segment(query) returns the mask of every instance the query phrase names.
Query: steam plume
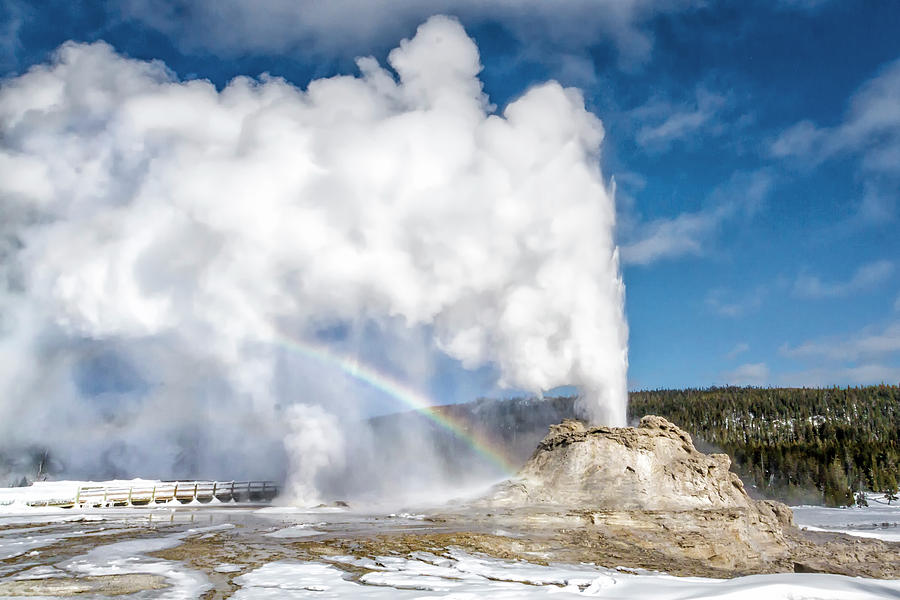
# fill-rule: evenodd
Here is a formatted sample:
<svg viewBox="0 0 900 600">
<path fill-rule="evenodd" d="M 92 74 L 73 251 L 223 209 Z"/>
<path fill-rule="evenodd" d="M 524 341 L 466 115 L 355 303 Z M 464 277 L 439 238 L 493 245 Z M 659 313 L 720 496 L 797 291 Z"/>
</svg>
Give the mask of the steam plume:
<svg viewBox="0 0 900 600">
<path fill-rule="evenodd" d="M 537 392 L 568 383 L 581 386 L 586 413 L 597 422 L 625 423 L 627 338 L 617 252 L 613 239 L 615 207 L 596 163 L 604 129 L 576 91 L 551 82 L 533 88 L 496 115 L 482 90 L 478 49 L 455 20 L 433 16 L 389 55 L 390 71 L 372 58 L 358 59 L 359 75 L 316 80 L 302 90 L 277 77 L 237 78 L 220 91 L 204 80 L 181 81 L 161 63 L 127 59 L 103 43 L 62 45 L 51 62 L 3 83 L 0 94 L 0 437 L 9 447 L 48 442 L 65 456 L 72 472 L 96 473 L 100 465 L 119 474 L 221 473 L 216 453 L 229 454 L 226 476 L 256 475 L 279 454 L 288 423 L 326 422 L 328 412 L 346 422 L 360 416 L 358 403 L 337 382 L 286 377 L 281 354 L 271 342 L 274 329 L 312 340 L 340 326 L 370 324 L 394 341 L 387 353 L 416 354 L 403 341 L 428 337 L 427 350 L 446 353 L 467 368 L 494 365 L 504 386 Z M 287 446 L 319 451 L 322 465 L 340 461 L 331 449 L 299 440 L 313 434 L 300 423 Z M 285 407 L 298 401 L 320 405 L 318 409 L 295 410 L 285 419 Z"/>
</svg>

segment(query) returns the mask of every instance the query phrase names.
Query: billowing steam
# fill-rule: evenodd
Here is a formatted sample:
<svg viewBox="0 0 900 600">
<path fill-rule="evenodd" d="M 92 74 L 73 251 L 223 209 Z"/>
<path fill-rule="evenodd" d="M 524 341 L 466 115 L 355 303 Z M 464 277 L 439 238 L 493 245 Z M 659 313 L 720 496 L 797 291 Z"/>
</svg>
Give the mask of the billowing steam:
<svg viewBox="0 0 900 600">
<path fill-rule="evenodd" d="M 324 469 L 340 469 L 344 467 L 344 441 L 342 431 L 336 417 L 320 407 L 300 404 L 291 406 L 286 410 L 289 432 L 285 438 L 285 446 L 292 469 L 286 482 L 286 495 L 299 505 L 312 505 L 320 501 L 319 492 L 315 485 L 317 474 Z"/>
<path fill-rule="evenodd" d="M 604 129 L 585 108 L 580 93 L 551 82 L 535 87 L 496 115 L 482 90 L 478 49 L 456 20 L 434 16 L 389 55 L 390 71 L 371 58 L 358 59 L 360 75 L 315 80 L 303 90 L 275 77 L 237 78 L 220 91 L 207 81 L 181 81 L 161 63 L 127 59 L 105 44 L 64 44 L 51 62 L 1 84 L 0 110 L 0 444 L 7 448 L 46 444 L 65 457 L 70 473 L 260 475 L 283 454 L 282 438 L 289 433 L 288 449 L 313 466 L 291 483 L 308 496 L 316 465 L 340 464 L 342 437 L 314 431 L 313 421 L 329 428 L 360 417 L 359 402 L 314 367 L 301 374 L 285 366 L 278 340 L 285 335 L 321 345 L 343 327 L 376 333 L 392 341 L 385 354 L 417 355 L 422 343 L 408 349 L 403 341 L 429 339 L 425 353 L 442 352 L 470 368 L 493 364 L 503 386 L 537 392 L 565 384 L 579 385 L 591 419 L 624 425 L 627 357 L 622 284 L 613 237 L 615 209 L 596 162 Z M 319 408 L 286 409 L 299 401 Z M 349 453 L 365 442 L 355 435 Z M 228 454 L 227 466 L 213 458 Z"/>
</svg>

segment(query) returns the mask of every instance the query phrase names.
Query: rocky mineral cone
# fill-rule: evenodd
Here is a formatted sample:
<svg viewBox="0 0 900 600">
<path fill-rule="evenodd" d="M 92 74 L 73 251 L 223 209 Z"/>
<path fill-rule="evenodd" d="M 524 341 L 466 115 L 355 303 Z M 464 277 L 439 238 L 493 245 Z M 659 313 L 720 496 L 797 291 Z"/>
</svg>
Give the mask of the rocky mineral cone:
<svg viewBox="0 0 900 600">
<path fill-rule="evenodd" d="M 643 567 L 676 573 L 732 576 L 737 574 L 794 571 L 815 571 L 879 577 L 896 577 L 900 571 L 900 554 L 894 546 L 875 540 L 860 540 L 834 534 L 809 534 L 794 528 L 792 511 L 780 502 L 751 500 L 737 475 L 729 471 L 731 460 L 724 454 L 706 455 L 696 450 L 689 434 L 659 416 L 646 416 L 637 428 L 590 427 L 572 419 L 553 426 L 516 477 L 499 485 L 477 504 L 493 519 L 504 524 L 527 523 L 532 529 L 530 535 L 543 534 L 570 551 L 581 550 L 578 559 Z"/>
<path fill-rule="evenodd" d="M 499 504 L 541 503 L 605 510 L 673 510 L 749 508 L 756 505 L 749 497 L 737 475 L 729 471 L 731 461 L 726 454 L 705 455 L 696 450 L 689 434 L 660 416 L 643 417 L 638 428 L 588 427 L 580 421 L 568 420 L 553 426 L 517 477 L 497 491 L 493 501 Z"/>
</svg>

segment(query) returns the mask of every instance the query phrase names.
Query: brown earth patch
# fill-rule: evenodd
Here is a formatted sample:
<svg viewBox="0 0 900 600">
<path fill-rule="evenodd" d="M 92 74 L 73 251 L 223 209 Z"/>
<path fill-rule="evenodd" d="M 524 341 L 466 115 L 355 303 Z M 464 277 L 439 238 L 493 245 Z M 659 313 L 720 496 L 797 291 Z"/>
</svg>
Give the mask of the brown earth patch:
<svg viewBox="0 0 900 600">
<path fill-rule="evenodd" d="M 0 596 L 24 597 L 33 596 L 71 596 L 90 593 L 108 596 L 126 595 L 148 590 L 157 590 L 169 587 L 165 579 L 160 575 L 141 573 L 131 574 L 76 577 L 57 577 L 38 579 L 28 579 L 0 582 Z"/>
</svg>

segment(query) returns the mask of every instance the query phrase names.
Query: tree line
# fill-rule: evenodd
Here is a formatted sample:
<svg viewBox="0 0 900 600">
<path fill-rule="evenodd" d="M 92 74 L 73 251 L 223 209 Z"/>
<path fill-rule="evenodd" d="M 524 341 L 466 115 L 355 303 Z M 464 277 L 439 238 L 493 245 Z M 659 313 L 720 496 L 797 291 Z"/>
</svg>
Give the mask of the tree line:
<svg viewBox="0 0 900 600">
<path fill-rule="evenodd" d="M 868 490 L 896 496 L 900 466 L 900 387 L 887 385 L 816 389 L 802 388 L 721 388 L 641 391 L 630 393 L 629 418 L 634 421 L 647 414 L 656 414 L 667 418 L 693 435 L 700 446 L 704 443 L 731 456 L 737 473 L 763 495 L 795 502 L 819 502 L 833 506 L 852 505 L 861 490 Z"/>
</svg>

